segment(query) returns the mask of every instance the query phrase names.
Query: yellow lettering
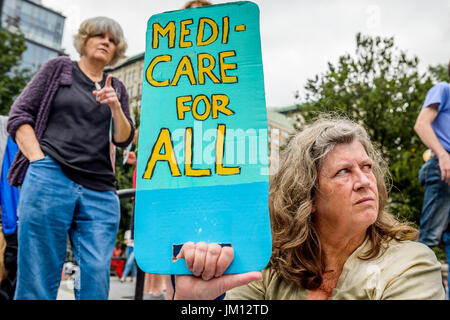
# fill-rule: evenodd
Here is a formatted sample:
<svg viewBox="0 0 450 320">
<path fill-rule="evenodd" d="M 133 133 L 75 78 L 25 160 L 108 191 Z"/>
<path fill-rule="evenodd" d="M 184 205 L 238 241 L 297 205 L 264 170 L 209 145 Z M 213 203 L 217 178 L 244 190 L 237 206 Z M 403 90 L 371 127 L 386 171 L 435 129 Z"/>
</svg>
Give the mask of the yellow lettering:
<svg viewBox="0 0 450 320">
<path fill-rule="evenodd" d="M 153 26 L 153 31 L 152 48 L 156 50 L 159 46 L 159 35 L 163 36 L 164 37 L 168 34 L 169 34 L 169 38 L 168 45 L 169 48 L 174 48 L 175 44 L 175 24 L 172 20 L 164 28 L 158 23 L 154 23 Z"/>
<path fill-rule="evenodd" d="M 188 56 L 184 56 L 180 61 L 180 62 L 176 70 L 175 75 L 172 81 L 171 86 L 175 86 L 177 85 L 181 75 L 187 75 L 191 84 L 191 85 L 195 85 L 196 83 L 194 72 L 190 58 Z"/>
<path fill-rule="evenodd" d="M 225 58 L 237 56 L 235 51 L 225 51 L 219 53 L 220 72 L 222 81 L 222 83 L 236 83 L 237 81 L 237 76 L 228 76 L 226 73 L 227 70 L 235 70 L 237 65 L 233 63 L 225 63 Z"/>
<path fill-rule="evenodd" d="M 209 18 L 200 18 L 199 21 L 197 36 L 197 46 L 205 46 L 210 44 L 217 40 L 218 36 L 218 27 L 215 21 Z M 211 28 L 212 32 L 209 38 L 205 40 L 203 40 L 205 28 L 205 23 L 209 25 Z"/>
<path fill-rule="evenodd" d="M 211 170 L 209 169 L 193 169 L 192 167 L 193 151 L 193 135 L 192 131 L 193 131 L 191 127 L 187 127 L 185 133 L 185 175 L 188 176 L 196 177 L 203 176 L 210 176 L 211 174 Z"/>
<path fill-rule="evenodd" d="M 199 54 L 198 55 L 198 83 L 201 84 L 205 84 L 205 74 L 215 83 L 220 83 L 220 81 L 214 74 L 212 70 L 214 69 L 215 65 L 215 61 L 214 57 L 209 54 L 205 53 L 201 53 Z M 209 62 L 207 66 L 204 65 L 204 60 L 208 60 Z"/>
<path fill-rule="evenodd" d="M 222 37 L 222 42 L 223 44 L 227 44 L 228 43 L 229 29 L 229 17 L 223 17 L 223 21 L 222 28 L 223 32 Z"/>
<path fill-rule="evenodd" d="M 182 97 L 177 97 L 176 101 L 177 111 L 177 116 L 179 120 L 184 120 L 185 116 L 185 112 L 187 112 L 191 110 L 189 105 L 186 105 L 183 103 L 187 102 L 191 102 L 192 100 L 192 96 L 180 96 Z"/>
<path fill-rule="evenodd" d="M 173 148 L 172 142 L 169 129 L 163 127 L 160 132 L 157 140 L 153 148 L 142 179 L 151 179 L 153 175 L 155 167 L 158 161 L 167 161 L 172 175 L 173 177 L 182 176 L 178 166 Z M 164 153 L 161 153 L 163 146 L 164 148 Z"/>
<path fill-rule="evenodd" d="M 193 46 L 191 41 L 186 41 L 184 37 L 190 35 L 190 30 L 186 28 L 186 26 L 192 24 L 193 22 L 192 18 L 187 20 L 185 20 L 181 21 L 180 40 L 179 44 L 180 48 L 184 48 Z"/>
<path fill-rule="evenodd" d="M 225 140 L 226 128 L 224 124 L 219 124 L 217 128 L 216 147 L 216 161 L 215 168 L 216 174 L 221 175 L 231 175 L 240 174 L 241 167 L 225 167 L 223 166 L 223 162 L 225 146 Z"/>
<path fill-rule="evenodd" d="M 156 56 L 151 62 L 146 72 L 146 78 L 148 83 L 153 86 L 158 87 L 168 86 L 169 84 L 169 80 L 165 80 L 161 82 L 160 81 L 156 81 L 153 77 L 153 70 L 158 63 L 161 62 L 170 62 L 171 60 L 171 56 L 169 55 L 162 55 L 160 56 Z"/>
<path fill-rule="evenodd" d="M 213 94 L 212 97 L 212 118 L 217 119 L 218 117 L 218 113 L 220 112 L 228 116 L 230 116 L 234 114 L 234 112 L 226 107 L 229 105 L 229 99 L 227 95 L 223 94 Z"/>
<path fill-rule="evenodd" d="M 177 86 L 181 76 L 187 76 L 191 85 L 196 85 L 197 81 L 196 76 L 198 76 L 198 84 L 204 85 L 207 77 L 215 84 L 226 83 L 234 83 L 238 82 L 238 77 L 226 74 L 228 70 L 237 70 L 237 64 L 224 62 L 226 58 L 235 57 L 237 52 L 233 51 L 225 51 L 223 52 L 219 52 L 219 70 L 217 72 L 220 77 L 216 76 L 214 69 L 216 66 L 216 60 L 211 54 L 205 53 L 199 53 L 197 56 L 197 75 L 195 74 L 193 65 L 190 56 L 184 56 L 181 58 L 175 71 L 172 79 L 160 80 L 154 79 L 155 69 L 158 63 L 163 62 L 171 62 L 173 58 L 169 55 L 162 55 L 154 57 L 150 63 L 146 71 L 146 78 L 149 84 L 156 87 L 175 86 Z M 162 74 L 166 72 L 159 72 L 158 74 Z"/>
<path fill-rule="evenodd" d="M 192 113 L 195 119 L 203 121 L 204 120 L 208 118 L 211 111 L 211 105 L 209 100 L 207 96 L 203 95 L 199 95 L 194 98 L 194 99 L 192 107 Z M 200 115 L 197 111 L 198 105 L 200 101 L 203 101 L 205 106 L 205 111 L 201 114 Z"/>
</svg>

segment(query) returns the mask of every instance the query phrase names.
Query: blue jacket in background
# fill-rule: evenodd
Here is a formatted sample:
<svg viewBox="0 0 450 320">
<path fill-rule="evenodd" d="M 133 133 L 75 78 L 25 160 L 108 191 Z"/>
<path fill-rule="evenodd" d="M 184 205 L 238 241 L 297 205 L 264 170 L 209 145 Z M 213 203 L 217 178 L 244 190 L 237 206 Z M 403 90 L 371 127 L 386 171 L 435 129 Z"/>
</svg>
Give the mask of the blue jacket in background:
<svg viewBox="0 0 450 320">
<path fill-rule="evenodd" d="M 4 155 L 3 160 L 1 171 L 0 188 L 0 201 L 1 209 L 2 225 L 3 233 L 7 235 L 15 232 L 17 227 L 17 209 L 19 198 L 19 192 L 18 188 L 10 185 L 7 180 L 8 171 L 15 157 L 18 150 L 17 144 L 8 136 L 8 138 Z"/>
</svg>

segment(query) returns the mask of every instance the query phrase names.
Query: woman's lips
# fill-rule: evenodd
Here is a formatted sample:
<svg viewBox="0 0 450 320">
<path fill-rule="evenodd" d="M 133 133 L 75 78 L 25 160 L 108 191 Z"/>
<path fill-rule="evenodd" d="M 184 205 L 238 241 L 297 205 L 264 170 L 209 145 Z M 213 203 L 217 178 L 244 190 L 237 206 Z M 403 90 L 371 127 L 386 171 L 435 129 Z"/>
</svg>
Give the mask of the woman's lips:
<svg viewBox="0 0 450 320">
<path fill-rule="evenodd" d="M 355 203 L 355 205 L 364 204 L 369 203 L 374 201 L 374 198 L 370 197 L 365 197 L 363 198 L 362 198 Z"/>
</svg>

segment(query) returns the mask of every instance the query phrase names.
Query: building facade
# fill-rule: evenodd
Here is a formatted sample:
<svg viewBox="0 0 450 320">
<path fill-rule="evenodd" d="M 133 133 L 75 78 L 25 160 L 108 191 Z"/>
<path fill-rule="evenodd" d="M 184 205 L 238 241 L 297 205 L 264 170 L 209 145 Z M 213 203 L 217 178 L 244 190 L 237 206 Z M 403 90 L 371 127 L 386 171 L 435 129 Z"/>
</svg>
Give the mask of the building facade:
<svg viewBox="0 0 450 320">
<path fill-rule="evenodd" d="M 290 136 L 294 134 L 295 130 L 289 119 L 284 115 L 272 109 L 268 109 L 267 114 L 268 127 L 269 135 L 269 142 L 274 144 L 280 147 L 284 146 L 287 142 Z"/>
<path fill-rule="evenodd" d="M 272 110 L 276 110 L 276 112 L 283 114 L 288 119 L 290 123 L 294 124 L 294 126 L 300 127 L 305 123 L 305 119 L 304 118 L 301 114 L 299 110 L 297 105 L 290 105 L 292 106 L 279 107 Z"/>
<path fill-rule="evenodd" d="M 1 28 L 12 31 L 20 30 L 24 35 L 27 48 L 22 57 L 22 67 L 30 69 L 32 72 L 37 70 L 40 65 L 51 59 L 63 54 L 62 47 L 61 49 L 65 18 L 62 14 L 55 11 L 42 5 L 42 1 L 18 0 L 1 0 L 0 5 L 1 9 L 0 14 L 0 18 Z"/>
<path fill-rule="evenodd" d="M 288 117 L 281 113 L 269 108 L 267 112 L 268 131 L 269 135 L 268 139 L 269 143 L 269 163 L 272 175 L 278 168 L 280 152 L 282 148 L 286 145 L 290 138 L 296 131 L 294 127 Z"/>
</svg>

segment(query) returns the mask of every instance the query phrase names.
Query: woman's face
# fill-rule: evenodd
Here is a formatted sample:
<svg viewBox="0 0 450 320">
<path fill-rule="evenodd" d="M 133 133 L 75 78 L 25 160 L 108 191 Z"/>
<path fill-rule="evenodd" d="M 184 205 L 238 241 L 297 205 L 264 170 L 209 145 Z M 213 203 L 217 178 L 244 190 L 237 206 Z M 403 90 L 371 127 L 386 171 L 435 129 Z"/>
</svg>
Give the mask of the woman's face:
<svg viewBox="0 0 450 320">
<path fill-rule="evenodd" d="M 355 139 L 352 143 L 346 144 L 338 144 L 325 157 L 322 168 L 319 174 L 317 193 L 315 197 L 314 206 L 315 220 L 318 226 L 319 231 L 332 232 L 337 236 L 342 235 L 352 236 L 364 233 L 368 227 L 376 221 L 379 209 L 377 184 L 375 176 L 372 170 L 373 163 L 367 154 L 362 144 Z"/>
<path fill-rule="evenodd" d="M 83 54 L 86 58 L 91 59 L 98 61 L 106 66 L 113 58 L 116 51 L 116 44 L 114 36 L 109 32 L 104 32 L 95 35 L 91 37 L 86 41 Z"/>
</svg>

